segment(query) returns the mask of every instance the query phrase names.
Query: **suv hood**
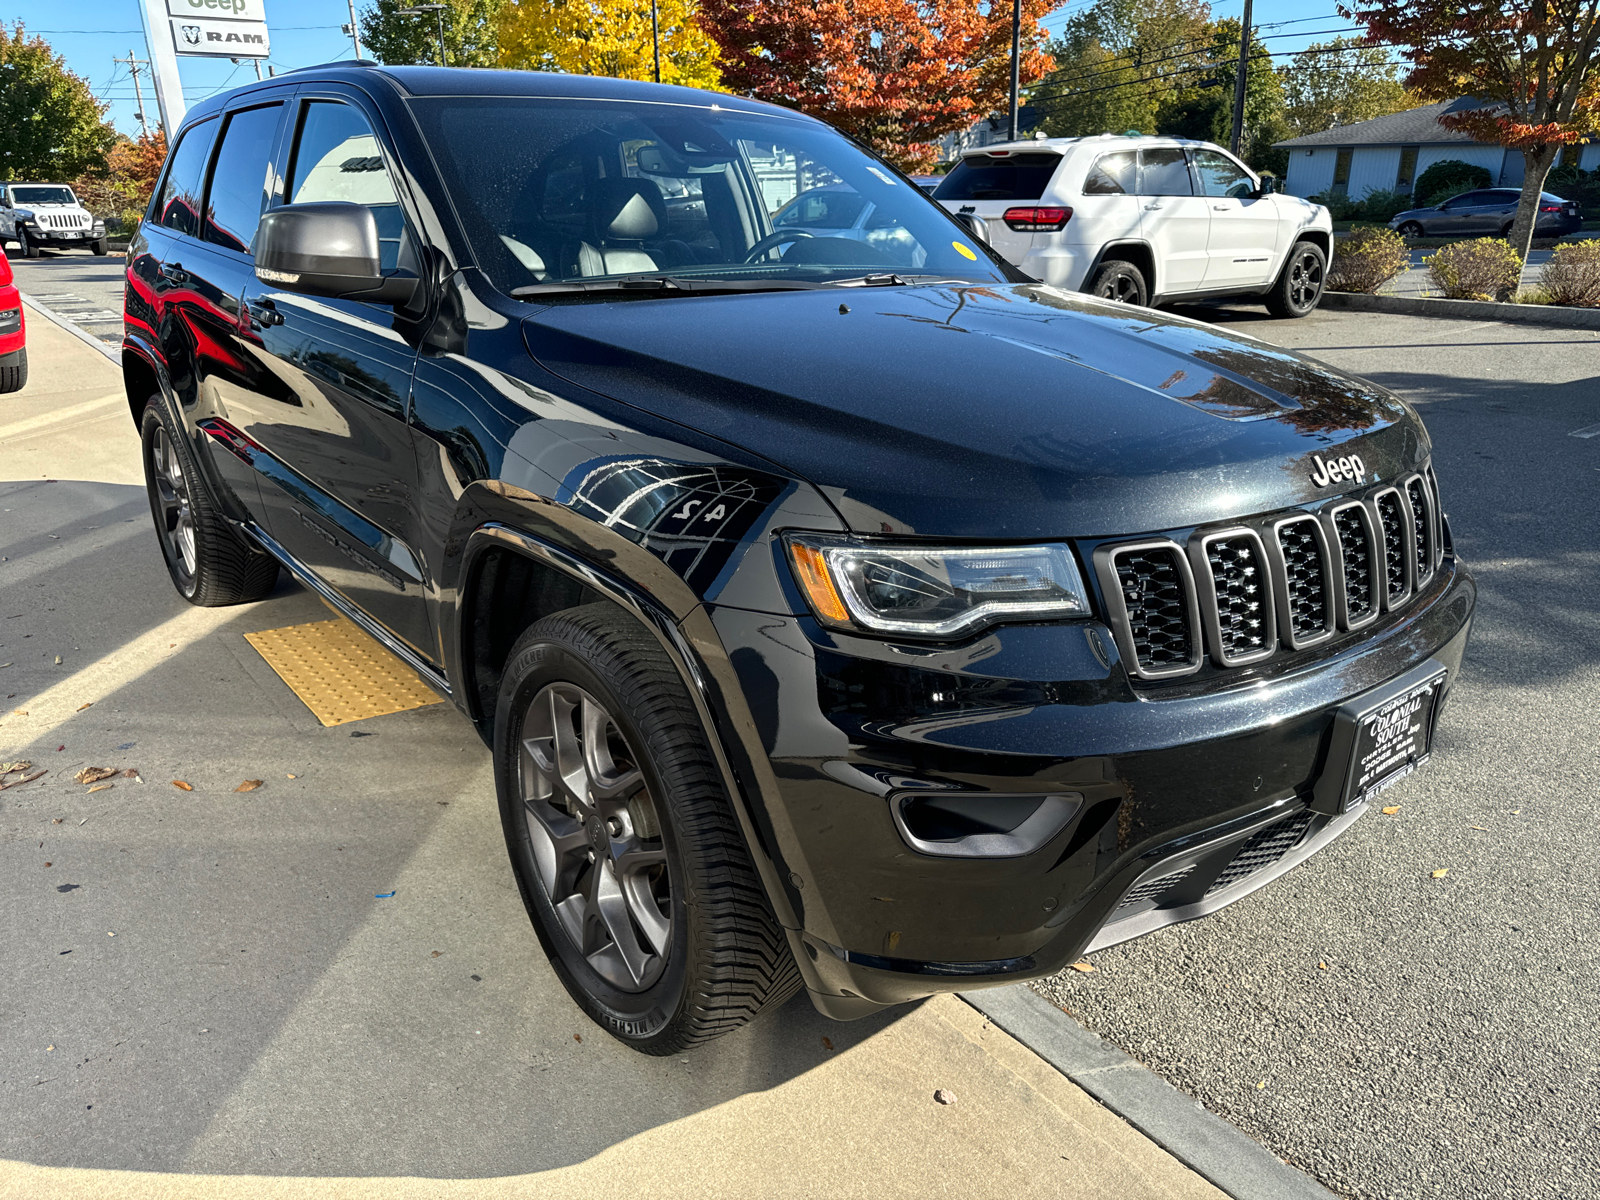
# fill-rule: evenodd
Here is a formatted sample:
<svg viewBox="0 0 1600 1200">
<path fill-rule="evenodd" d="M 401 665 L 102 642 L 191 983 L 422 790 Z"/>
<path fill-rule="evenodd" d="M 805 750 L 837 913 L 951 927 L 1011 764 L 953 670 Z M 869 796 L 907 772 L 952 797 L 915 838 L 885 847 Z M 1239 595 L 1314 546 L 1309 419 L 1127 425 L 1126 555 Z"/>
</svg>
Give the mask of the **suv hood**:
<svg viewBox="0 0 1600 1200">
<path fill-rule="evenodd" d="M 1039 284 L 849 288 L 722 297 L 689 297 L 551 306 L 524 321 L 526 345 L 545 369 L 587 388 L 742 447 L 819 486 L 857 532 L 1028 539 L 1132 534 L 1231 519 L 1325 498 L 1341 488 L 1314 485 L 1312 457 L 1359 453 L 1371 484 L 1417 465 L 1427 454 L 1427 435 L 1410 407 L 1377 387 L 1249 337 L 1152 310 L 1117 305 Z"/>
</svg>

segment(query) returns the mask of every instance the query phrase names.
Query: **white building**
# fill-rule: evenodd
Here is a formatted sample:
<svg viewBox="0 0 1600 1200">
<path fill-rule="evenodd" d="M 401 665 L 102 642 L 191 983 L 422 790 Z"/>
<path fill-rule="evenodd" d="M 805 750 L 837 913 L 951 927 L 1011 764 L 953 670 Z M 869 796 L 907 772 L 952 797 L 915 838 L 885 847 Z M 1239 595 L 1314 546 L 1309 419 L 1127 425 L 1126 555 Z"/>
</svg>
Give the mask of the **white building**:
<svg viewBox="0 0 1600 1200">
<path fill-rule="evenodd" d="M 1430 105 L 1277 143 L 1290 152 L 1284 190 L 1296 196 L 1311 196 L 1329 193 L 1360 199 L 1373 191 L 1390 190 L 1408 194 L 1416 178 L 1434 162 L 1457 159 L 1483 167 L 1490 172 L 1491 186 L 1520 186 L 1523 175 L 1522 152 L 1477 141 L 1468 134 L 1439 125 L 1439 115 L 1482 106 L 1476 99 L 1464 98 Z M 1578 157 L 1578 165 L 1587 171 L 1600 167 L 1600 142 L 1564 148 L 1558 163 Z"/>
</svg>

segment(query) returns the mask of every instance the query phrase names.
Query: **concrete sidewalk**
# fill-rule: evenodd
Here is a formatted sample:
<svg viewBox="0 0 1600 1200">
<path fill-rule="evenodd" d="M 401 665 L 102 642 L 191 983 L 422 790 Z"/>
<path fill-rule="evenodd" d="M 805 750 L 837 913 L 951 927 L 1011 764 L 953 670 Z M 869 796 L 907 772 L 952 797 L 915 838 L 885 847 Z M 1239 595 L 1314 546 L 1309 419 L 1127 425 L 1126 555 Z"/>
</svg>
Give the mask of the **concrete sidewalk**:
<svg viewBox="0 0 1600 1200">
<path fill-rule="evenodd" d="M 169 585 L 150 526 L 134 433 L 114 364 L 40 315 L 29 313 L 31 384 L 0 402 L 0 761 L 26 758 L 50 773 L 0 799 L 0 1200 L 89 1198 L 595 1196 L 627 1188 L 664 1196 L 1220 1197 L 1224 1195 L 954 996 L 847 1026 L 820 1019 L 803 998 L 693 1055 L 658 1060 L 629 1052 L 584 1019 L 550 972 L 520 904 L 503 851 L 488 755 L 468 723 L 447 704 L 324 729 L 242 638 L 244 633 L 325 619 L 320 602 L 287 579 L 262 603 L 227 610 L 191 609 Z M 71 776 L 87 764 L 139 770 L 94 793 Z M 233 790 L 246 778 L 267 782 L 247 795 Z"/>
</svg>

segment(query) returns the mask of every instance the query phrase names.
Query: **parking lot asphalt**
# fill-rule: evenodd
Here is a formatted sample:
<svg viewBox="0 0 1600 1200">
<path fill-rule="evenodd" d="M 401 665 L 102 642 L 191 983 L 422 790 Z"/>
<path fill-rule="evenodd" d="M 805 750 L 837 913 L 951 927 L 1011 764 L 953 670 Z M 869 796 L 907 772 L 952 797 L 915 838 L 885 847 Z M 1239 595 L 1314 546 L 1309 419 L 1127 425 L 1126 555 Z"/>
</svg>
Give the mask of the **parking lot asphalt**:
<svg viewBox="0 0 1600 1200">
<path fill-rule="evenodd" d="M 11 264 L 18 288 L 85 332 L 113 346 L 121 345 L 125 257 L 115 250 L 105 257 L 97 257 L 87 250 L 41 250 L 39 259 L 25 259 L 13 245 L 7 245 L 5 252 Z"/>
<path fill-rule="evenodd" d="M 0 795 L 0 1200 L 601 1197 L 627 1189 L 664 1197 L 1146 1197 L 1221 1200 L 1221 1193 L 954 996 L 844 1026 L 819 1017 L 804 998 L 691 1055 L 652 1059 L 624 1048 L 583 1018 L 550 971 L 525 914 L 504 853 L 488 755 L 467 721 L 446 703 L 324 729 L 244 639 L 244 633 L 327 619 L 326 608 L 287 579 L 262 603 L 222 609 L 189 608 L 169 584 L 151 528 L 135 436 L 114 364 L 36 313 L 29 313 L 30 385 L 0 400 L 0 761 L 28 760 L 48 774 Z M 72 780 L 88 765 L 135 771 L 92 785 Z"/>
<path fill-rule="evenodd" d="M 1292 323 L 1244 308 L 1183 311 L 1288 346 L 1392 388 L 1416 405 L 1429 425 L 1440 487 L 1456 544 L 1481 588 L 1473 638 L 1439 730 L 1433 762 L 1382 798 L 1395 814 L 1369 813 L 1328 850 L 1222 913 L 1093 955 L 1094 973 L 1066 972 L 1035 986 L 1073 1015 L 1339 1194 L 1362 1198 L 1463 1197 L 1575 1198 L 1600 1196 L 1600 955 L 1596 948 L 1596 714 L 1600 709 L 1600 365 L 1600 333 L 1379 314 L 1321 312 Z"/>
</svg>

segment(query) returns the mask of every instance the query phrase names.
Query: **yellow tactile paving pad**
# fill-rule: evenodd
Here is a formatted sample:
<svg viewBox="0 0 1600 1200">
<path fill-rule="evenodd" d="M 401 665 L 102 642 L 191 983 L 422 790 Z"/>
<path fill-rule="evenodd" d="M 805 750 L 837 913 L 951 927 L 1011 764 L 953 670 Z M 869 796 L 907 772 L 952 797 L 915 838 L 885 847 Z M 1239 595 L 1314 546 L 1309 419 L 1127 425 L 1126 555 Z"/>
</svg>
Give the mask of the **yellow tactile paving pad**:
<svg viewBox="0 0 1600 1200">
<path fill-rule="evenodd" d="M 342 618 L 245 634 L 246 638 L 325 727 L 402 711 L 440 702 L 442 698 L 422 681 L 414 671 L 351 622 Z"/>
</svg>

